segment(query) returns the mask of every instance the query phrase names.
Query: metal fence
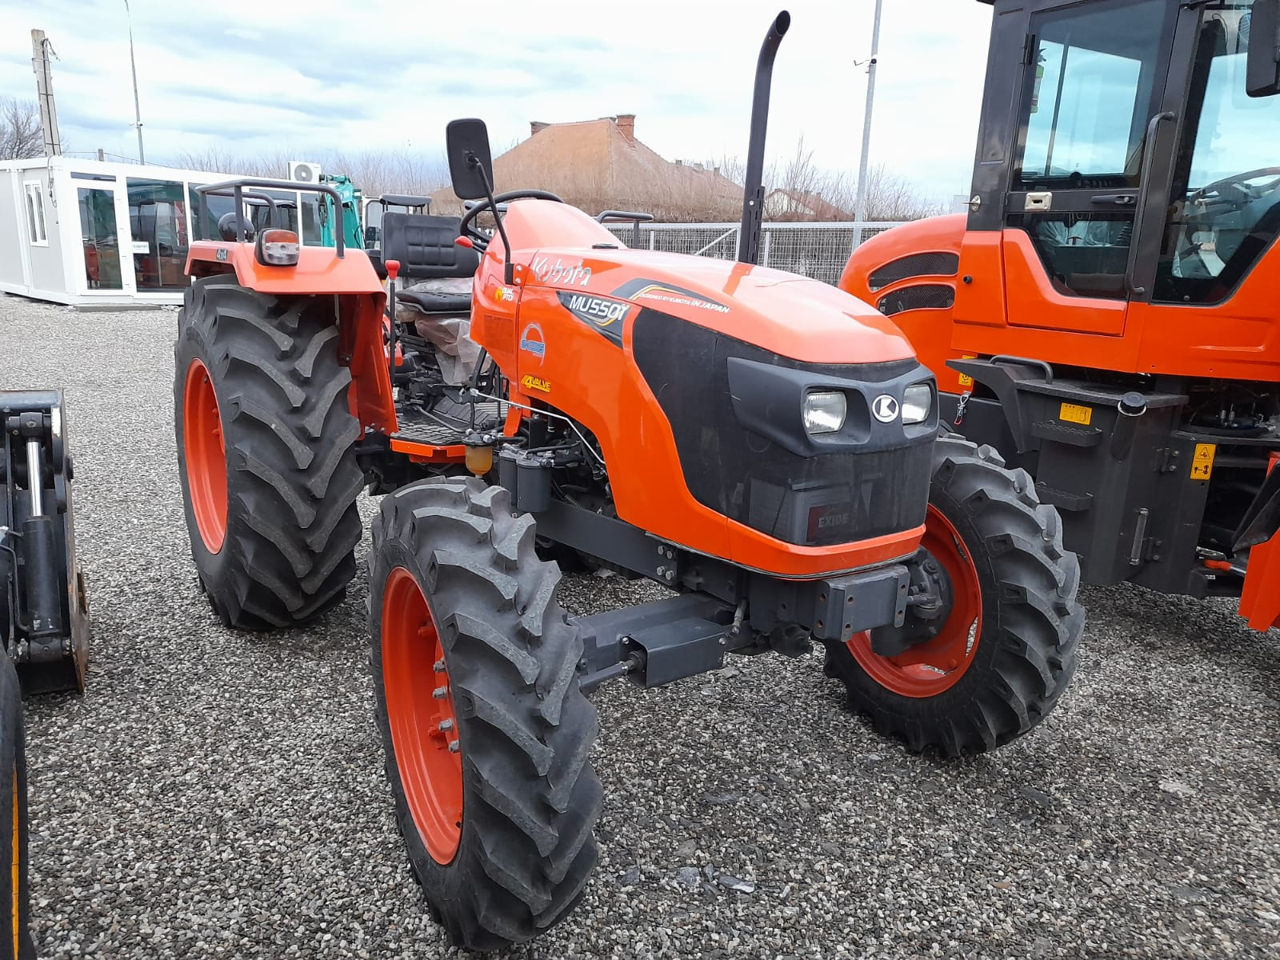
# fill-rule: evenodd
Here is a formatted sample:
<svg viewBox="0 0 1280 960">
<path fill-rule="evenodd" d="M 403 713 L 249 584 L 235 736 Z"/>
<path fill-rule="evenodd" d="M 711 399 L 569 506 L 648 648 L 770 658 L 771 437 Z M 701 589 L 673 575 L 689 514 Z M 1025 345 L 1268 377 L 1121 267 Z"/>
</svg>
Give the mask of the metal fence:
<svg viewBox="0 0 1280 960">
<path fill-rule="evenodd" d="M 866 239 L 900 224 L 896 222 L 841 222 L 825 223 L 803 222 L 777 222 L 763 224 L 760 264 L 792 272 L 833 284 L 837 282 L 851 252 Z M 630 247 L 651 249 L 727 259 L 736 259 L 740 230 L 739 223 L 676 223 L 650 224 L 608 223 L 607 227 Z"/>
</svg>

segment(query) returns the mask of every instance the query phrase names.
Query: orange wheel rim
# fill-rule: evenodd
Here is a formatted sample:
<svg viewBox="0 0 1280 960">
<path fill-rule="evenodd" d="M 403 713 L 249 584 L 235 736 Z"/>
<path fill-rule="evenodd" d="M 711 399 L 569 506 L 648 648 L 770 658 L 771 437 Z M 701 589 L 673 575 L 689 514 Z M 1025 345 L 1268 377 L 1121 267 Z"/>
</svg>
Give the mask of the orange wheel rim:
<svg viewBox="0 0 1280 960">
<path fill-rule="evenodd" d="M 452 861 L 459 847 L 463 812 L 462 764 L 455 712 L 443 646 L 426 599 L 413 575 L 405 567 L 397 567 L 387 576 L 382 607 L 382 673 L 389 727 L 398 771 L 411 816 L 432 858 L 442 865 Z"/>
<path fill-rule="evenodd" d="M 228 510 L 226 451 L 217 399 L 207 367 L 197 358 L 188 367 L 184 389 L 183 418 L 184 455 L 190 496 L 198 530 L 206 548 L 213 554 L 220 552 L 225 541 Z"/>
<path fill-rule="evenodd" d="M 11 881 L 11 899 L 13 943 L 13 956 L 18 957 L 20 935 L 19 925 L 21 904 L 20 899 L 21 843 L 20 828 L 18 772 L 16 765 L 12 769 L 12 788 Z"/>
<path fill-rule="evenodd" d="M 883 657 L 872 651 L 870 632 L 856 633 L 846 644 L 862 669 L 882 687 L 902 696 L 920 698 L 936 696 L 955 685 L 971 665 L 976 654 L 982 629 L 981 585 L 972 558 L 955 528 L 941 512 L 930 504 L 922 544 L 944 568 L 950 578 L 954 600 L 950 615 L 937 636 L 912 646 L 895 657 Z"/>
</svg>

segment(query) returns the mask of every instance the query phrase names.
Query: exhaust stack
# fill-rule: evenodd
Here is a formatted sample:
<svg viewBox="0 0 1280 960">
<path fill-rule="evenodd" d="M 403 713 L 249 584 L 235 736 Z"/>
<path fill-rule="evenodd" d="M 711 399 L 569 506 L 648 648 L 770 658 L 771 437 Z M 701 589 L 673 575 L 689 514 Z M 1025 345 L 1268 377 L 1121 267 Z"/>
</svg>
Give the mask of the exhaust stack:
<svg viewBox="0 0 1280 960">
<path fill-rule="evenodd" d="M 778 47 L 790 24 L 790 14 L 784 10 L 778 14 L 766 35 L 759 54 L 755 81 L 749 146 L 747 158 L 743 209 L 738 256 L 739 263 L 758 264 L 764 199 L 763 176 L 764 154 L 773 65 Z"/>
</svg>

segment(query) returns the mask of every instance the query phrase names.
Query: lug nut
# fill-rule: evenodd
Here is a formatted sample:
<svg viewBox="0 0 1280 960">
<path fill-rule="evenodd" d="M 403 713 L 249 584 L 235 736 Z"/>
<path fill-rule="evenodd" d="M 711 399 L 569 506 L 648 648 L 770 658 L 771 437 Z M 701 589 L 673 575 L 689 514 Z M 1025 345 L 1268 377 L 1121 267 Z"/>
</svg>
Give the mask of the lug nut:
<svg viewBox="0 0 1280 960">
<path fill-rule="evenodd" d="M 448 685 L 435 688 L 432 695 L 434 699 L 443 699 L 447 697 L 448 693 Z"/>
<path fill-rule="evenodd" d="M 447 732 L 453 729 L 454 723 L 452 719 L 445 719 L 438 724 L 438 731 Z"/>
<path fill-rule="evenodd" d="M 433 667 L 435 672 L 440 673 L 445 672 L 446 668 L 445 660 L 441 658 L 434 663 Z"/>
<path fill-rule="evenodd" d="M 456 740 L 449 741 L 448 748 L 450 753 L 458 753 L 460 749 L 459 741 L 455 739 Z"/>
</svg>

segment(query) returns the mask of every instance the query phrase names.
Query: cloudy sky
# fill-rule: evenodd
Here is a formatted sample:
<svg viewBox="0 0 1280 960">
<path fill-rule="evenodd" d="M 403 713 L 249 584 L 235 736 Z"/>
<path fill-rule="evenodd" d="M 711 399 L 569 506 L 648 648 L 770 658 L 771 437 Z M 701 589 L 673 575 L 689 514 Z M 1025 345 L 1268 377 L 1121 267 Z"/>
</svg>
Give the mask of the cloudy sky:
<svg viewBox="0 0 1280 960">
<path fill-rule="evenodd" d="M 488 122 L 496 153 L 527 135 L 529 120 L 560 122 L 635 112 L 637 136 L 668 159 L 706 160 L 745 155 L 753 71 L 760 42 L 773 16 L 785 6 L 793 17 L 775 69 L 768 152 L 779 160 L 793 153 L 800 136 L 823 169 L 857 171 L 866 84 L 865 67 L 854 66 L 869 55 L 874 0 L 571 0 L 448 2 L 433 0 L 220 0 L 216 4 L 171 0 L 130 0 L 147 159 L 164 162 L 214 147 L 235 155 L 285 152 L 299 160 L 338 150 L 389 149 L 441 156 L 444 125 L 455 116 L 480 116 Z M 942 200 L 969 186 L 991 8 L 971 0 L 885 0 L 871 161 L 884 164 Z M 54 87 L 65 149 L 136 157 L 125 0 L 0 0 L 0 96 L 33 97 L 30 29 L 44 28 L 55 49 Z"/>
</svg>

